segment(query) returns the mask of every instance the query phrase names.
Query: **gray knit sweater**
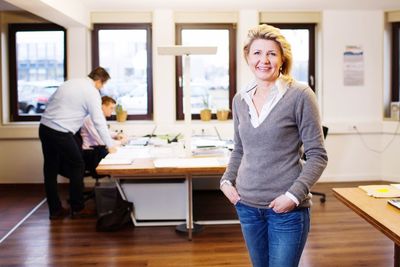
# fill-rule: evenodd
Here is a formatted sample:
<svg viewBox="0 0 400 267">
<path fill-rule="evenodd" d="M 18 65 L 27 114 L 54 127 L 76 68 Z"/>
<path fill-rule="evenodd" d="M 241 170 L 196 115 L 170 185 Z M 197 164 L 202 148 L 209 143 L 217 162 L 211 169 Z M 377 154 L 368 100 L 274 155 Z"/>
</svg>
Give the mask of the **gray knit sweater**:
<svg viewBox="0 0 400 267">
<path fill-rule="evenodd" d="M 311 203 L 309 193 L 312 186 L 320 177 L 327 164 L 327 155 L 324 145 L 323 134 L 315 95 L 309 86 L 294 82 L 287 87 L 286 92 L 259 127 L 254 128 L 250 122 L 249 107 L 239 92 L 234 98 L 233 103 L 234 135 L 234 146 L 228 166 L 221 180 L 227 179 L 235 185 L 241 198 L 241 202 L 253 207 L 266 208 L 272 200 L 288 191 L 298 199 L 301 207 L 309 207 Z M 307 161 L 303 166 L 300 160 L 302 152 L 301 148 L 303 143 Z"/>
</svg>

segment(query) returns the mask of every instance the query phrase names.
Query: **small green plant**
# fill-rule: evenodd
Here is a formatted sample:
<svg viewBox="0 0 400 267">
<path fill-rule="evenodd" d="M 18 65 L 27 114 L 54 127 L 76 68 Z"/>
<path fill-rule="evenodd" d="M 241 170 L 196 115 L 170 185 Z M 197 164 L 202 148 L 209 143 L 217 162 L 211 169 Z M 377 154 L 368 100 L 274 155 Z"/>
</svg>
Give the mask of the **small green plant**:
<svg viewBox="0 0 400 267">
<path fill-rule="evenodd" d="M 115 109 L 116 115 L 116 117 L 117 121 L 122 122 L 126 121 L 127 117 L 127 115 L 128 115 L 126 110 L 125 110 L 121 104 L 117 104 Z"/>
<path fill-rule="evenodd" d="M 204 110 L 205 109 L 210 109 L 209 104 L 209 100 L 208 95 L 203 95 L 202 100 Z"/>
<path fill-rule="evenodd" d="M 124 110 L 122 105 L 121 104 L 117 104 L 115 108 L 115 111 L 118 115 L 118 113 L 122 113 Z"/>
</svg>

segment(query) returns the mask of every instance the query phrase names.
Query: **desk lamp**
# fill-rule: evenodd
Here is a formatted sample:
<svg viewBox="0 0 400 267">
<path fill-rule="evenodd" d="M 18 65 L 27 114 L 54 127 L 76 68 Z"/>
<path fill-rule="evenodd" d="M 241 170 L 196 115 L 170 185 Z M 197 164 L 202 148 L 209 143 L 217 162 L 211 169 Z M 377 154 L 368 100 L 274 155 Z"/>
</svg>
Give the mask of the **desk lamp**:
<svg viewBox="0 0 400 267">
<path fill-rule="evenodd" d="M 184 84 L 183 90 L 184 96 L 184 115 L 185 129 L 184 133 L 185 143 L 185 152 L 186 156 L 191 156 L 191 137 L 192 133 L 191 120 L 191 107 L 190 72 L 190 55 L 197 55 L 216 54 L 217 50 L 217 47 L 211 46 L 184 46 L 179 45 L 175 46 L 158 46 L 158 55 L 165 55 L 184 56 L 184 74 L 183 72 Z"/>
</svg>

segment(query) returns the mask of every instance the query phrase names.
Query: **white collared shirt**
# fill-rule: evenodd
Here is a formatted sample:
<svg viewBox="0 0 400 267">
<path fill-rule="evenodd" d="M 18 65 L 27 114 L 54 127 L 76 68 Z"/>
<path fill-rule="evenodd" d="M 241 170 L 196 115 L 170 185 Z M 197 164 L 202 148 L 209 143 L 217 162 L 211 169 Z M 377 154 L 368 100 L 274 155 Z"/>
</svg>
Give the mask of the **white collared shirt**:
<svg viewBox="0 0 400 267">
<path fill-rule="evenodd" d="M 80 131 L 80 133 L 82 137 L 82 149 L 87 150 L 92 149 L 92 146 L 98 146 L 105 145 L 94 125 L 92 120 L 91 119 L 88 115 L 85 119 Z M 113 140 L 115 146 L 121 145 L 120 141 L 116 140 L 117 136 L 117 134 L 118 133 L 109 131 L 110 136 Z"/>
<path fill-rule="evenodd" d="M 241 96 L 249 106 L 249 111 L 251 122 L 254 128 L 257 128 L 267 117 L 272 110 L 287 91 L 286 83 L 282 79 L 278 78 L 271 90 L 263 106 L 259 115 L 258 114 L 255 106 L 252 100 L 253 96 L 256 91 L 257 85 L 255 81 L 249 84 L 245 89 L 241 91 Z"/>
</svg>

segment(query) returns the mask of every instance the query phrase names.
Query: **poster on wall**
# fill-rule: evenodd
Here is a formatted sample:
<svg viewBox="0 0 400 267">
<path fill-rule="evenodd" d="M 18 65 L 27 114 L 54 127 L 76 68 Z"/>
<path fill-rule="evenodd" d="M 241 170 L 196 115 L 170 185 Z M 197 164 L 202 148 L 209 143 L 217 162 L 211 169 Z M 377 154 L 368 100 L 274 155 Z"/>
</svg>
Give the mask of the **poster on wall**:
<svg viewBox="0 0 400 267">
<path fill-rule="evenodd" d="M 347 45 L 344 52 L 343 57 L 343 81 L 345 86 L 360 86 L 364 85 L 364 58 L 363 51 L 361 46 L 351 45 Z"/>
</svg>

